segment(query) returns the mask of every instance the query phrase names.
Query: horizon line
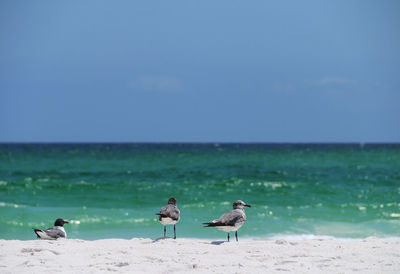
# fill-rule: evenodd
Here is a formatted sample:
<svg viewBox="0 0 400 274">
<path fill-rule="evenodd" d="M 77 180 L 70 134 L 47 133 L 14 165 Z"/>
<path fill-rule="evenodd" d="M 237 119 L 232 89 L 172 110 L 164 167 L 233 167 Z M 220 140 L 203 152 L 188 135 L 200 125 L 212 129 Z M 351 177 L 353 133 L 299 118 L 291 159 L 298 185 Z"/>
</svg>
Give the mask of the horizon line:
<svg viewBox="0 0 400 274">
<path fill-rule="evenodd" d="M 400 141 L 389 142 L 375 141 L 367 142 L 345 141 L 336 141 L 332 142 L 328 141 L 315 141 L 317 142 L 307 141 L 286 142 L 270 141 L 263 142 L 241 141 L 237 142 L 231 141 L 224 141 L 220 142 L 216 141 L 203 141 L 205 142 L 197 141 L 129 141 L 125 142 L 113 141 L 48 141 L 21 141 L 0 141 L 0 145 L 9 144 L 206 144 L 204 145 L 211 144 L 213 145 L 218 144 L 276 144 L 282 145 L 311 144 L 322 145 L 327 144 L 350 145 L 390 144 L 395 145 L 400 145 Z"/>
</svg>

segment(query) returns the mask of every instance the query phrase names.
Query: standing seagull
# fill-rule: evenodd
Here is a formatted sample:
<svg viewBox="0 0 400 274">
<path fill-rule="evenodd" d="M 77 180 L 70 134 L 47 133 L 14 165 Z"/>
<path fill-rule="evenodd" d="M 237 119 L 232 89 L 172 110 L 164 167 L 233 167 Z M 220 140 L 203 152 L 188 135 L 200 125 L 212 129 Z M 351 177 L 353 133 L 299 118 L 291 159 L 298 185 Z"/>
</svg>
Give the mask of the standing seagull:
<svg viewBox="0 0 400 274">
<path fill-rule="evenodd" d="M 64 224 L 69 223 L 69 222 L 59 218 L 59 219 L 56 220 L 54 224 L 54 228 L 49 228 L 44 230 L 36 229 L 34 227 L 34 232 L 35 232 L 38 238 L 42 239 L 51 240 L 55 240 L 59 238 L 66 238 L 67 234 L 63 226 Z"/>
<path fill-rule="evenodd" d="M 160 223 L 164 225 L 164 239 L 166 236 L 166 225 L 174 225 L 174 239 L 176 239 L 176 231 L 175 224 L 179 221 L 180 217 L 180 211 L 177 207 L 177 200 L 173 197 L 168 200 L 168 204 L 165 206 L 161 208 L 160 213 L 156 213 L 156 215 L 159 215 L 159 219 Z"/>
<path fill-rule="evenodd" d="M 228 232 L 227 238 L 229 243 L 230 237 L 230 232 L 235 230 L 236 241 L 238 241 L 237 230 L 243 225 L 246 220 L 246 216 L 245 214 L 244 207 L 252 207 L 240 200 L 238 200 L 233 203 L 233 210 L 222 215 L 221 217 L 210 222 L 202 223 L 208 227 L 216 227 L 222 231 Z"/>
</svg>

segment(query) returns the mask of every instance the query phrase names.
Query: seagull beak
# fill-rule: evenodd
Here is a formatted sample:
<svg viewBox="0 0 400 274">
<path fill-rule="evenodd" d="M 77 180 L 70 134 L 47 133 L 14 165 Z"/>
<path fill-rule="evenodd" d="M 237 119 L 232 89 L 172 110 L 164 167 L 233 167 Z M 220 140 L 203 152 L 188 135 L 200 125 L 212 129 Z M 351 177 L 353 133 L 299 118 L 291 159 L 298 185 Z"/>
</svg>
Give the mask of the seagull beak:
<svg viewBox="0 0 400 274">
<path fill-rule="evenodd" d="M 251 205 L 246 204 L 243 206 L 247 207 L 251 207 Z"/>
<path fill-rule="evenodd" d="M 70 223 L 68 221 L 64 221 L 64 223 Z"/>
</svg>

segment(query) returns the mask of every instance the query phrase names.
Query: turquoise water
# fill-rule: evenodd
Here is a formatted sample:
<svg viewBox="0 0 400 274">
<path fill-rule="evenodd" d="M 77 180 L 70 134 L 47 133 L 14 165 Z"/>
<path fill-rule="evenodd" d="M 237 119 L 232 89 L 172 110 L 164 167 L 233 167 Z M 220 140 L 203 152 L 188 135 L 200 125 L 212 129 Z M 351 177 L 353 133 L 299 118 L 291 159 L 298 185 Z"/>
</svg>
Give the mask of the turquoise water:
<svg viewBox="0 0 400 274">
<path fill-rule="evenodd" d="M 56 218 L 63 218 L 72 222 L 65 226 L 69 237 L 85 239 L 146 237 L 155 238 L 162 236 L 162 226 L 157 222 L 155 214 L 167 201 L 169 197 L 176 197 L 181 211 L 181 220 L 177 225 L 177 237 L 225 239 L 225 233 L 211 228 L 203 228 L 201 223 L 214 219 L 230 209 L 234 200 L 240 199 L 253 206 L 246 210 L 247 222 L 239 231 L 239 237 L 257 239 L 284 236 L 311 235 L 356 238 L 372 236 L 383 237 L 400 237 L 400 145 L 393 145 L 277 144 L 1 144 L 0 149 L 0 239 L 36 239 L 31 227 L 45 228 L 51 226 Z M 168 227 L 167 233 L 172 236 L 172 228 Z"/>
</svg>

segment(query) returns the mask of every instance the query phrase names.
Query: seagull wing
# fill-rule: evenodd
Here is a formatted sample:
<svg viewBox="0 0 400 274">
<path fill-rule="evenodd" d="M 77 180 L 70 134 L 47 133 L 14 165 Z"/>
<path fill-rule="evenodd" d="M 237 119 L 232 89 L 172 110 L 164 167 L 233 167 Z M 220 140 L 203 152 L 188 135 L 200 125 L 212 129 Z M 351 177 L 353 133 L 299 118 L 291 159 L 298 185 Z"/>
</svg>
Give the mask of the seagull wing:
<svg viewBox="0 0 400 274">
<path fill-rule="evenodd" d="M 38 238 L 47 239 L 45 238 L 50 239 L 65 238 L 65 236 L 66 236 L 64 232 L 58 229 L 50 228 L 43 230 L 38 229 L 34 229 L 35 232 Z"/>
<path fill-rule="evenodd" d="M 233 226 L 237 223 L 240 222 L 244 222 L 246 219 L 246 217 L 242 210 L 233 210 L 224 214 L 219 218 L 207 223 L 202 223 L 205 224 L 207 226 Z"/>
<path fill-rule="evenodd" d="M 58 229 L 50 228 L 43 231 L 49 236 L 53 238 L 65 238 L 65 236 L 66 236 L 64 232 Z"/>
<path fill-rule="evenodd" d="M 161 208 L 160 213 L 155 214 L 158 215 L 161 221 L 161 218 L 167 218 L 167 217 L 172 219 L 178 221 L 180 217 L 180 211 L 176 206 L 172 205 L 168 205 Z"/>
</svg>

